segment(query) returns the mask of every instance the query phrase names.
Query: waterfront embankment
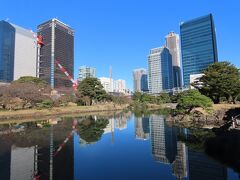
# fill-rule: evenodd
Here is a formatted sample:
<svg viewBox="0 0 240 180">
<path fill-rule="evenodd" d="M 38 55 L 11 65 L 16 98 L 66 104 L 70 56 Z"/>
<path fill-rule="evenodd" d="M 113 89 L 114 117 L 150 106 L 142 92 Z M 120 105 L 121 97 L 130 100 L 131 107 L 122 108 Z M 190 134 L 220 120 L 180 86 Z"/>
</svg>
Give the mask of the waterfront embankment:
<svg viewBox="0 0 240 180">
<path fill-rule="evenodd" d="M 127 104 L 119 105 L 111 103 L 107 104 L 105 104 L 89 106 L 76 106 L 76 105 L 60 107 L 55 107 L 47 109 L 28 109 L 12 111 L 0 111 L 0 121 L 12 120 L 23 119 L 30 119 L 45 118 L 58 115 L 58 116 L 71 114 L 71 115 L 75 114 L 90 113 L 104 112 L 113 111 L 117 111 L 126 109 L 129 105 Z"/>
</svg>

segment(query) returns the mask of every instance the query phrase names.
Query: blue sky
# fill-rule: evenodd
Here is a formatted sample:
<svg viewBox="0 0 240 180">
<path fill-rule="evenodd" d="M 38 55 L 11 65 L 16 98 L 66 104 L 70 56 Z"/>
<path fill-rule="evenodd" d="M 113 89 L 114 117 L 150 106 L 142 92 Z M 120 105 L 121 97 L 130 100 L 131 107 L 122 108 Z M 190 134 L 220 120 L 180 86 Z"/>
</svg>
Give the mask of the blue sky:
<svg viewBox="0 0 240 180">
<path fill-rule="evenodd" d="M 180 22 L 192 19 L 209 13 L 213 13 L 217 34 L 217 41 L 219 60 L 227 60 L 239 67 L 240 67 L 240 20 L 240 1 L 238 0 L 176 0 L 167 1 L 159 0 L 62 0 L 43 0 L 39 1 L 27 0 L 1 0 L 0 7 L 0 18 L 29 29 L 36 31 L 36 26 L 41 23 L 51 18 L 55 17 L 69 25 L 75 30 L 75 78 L 76 78 L 79 65 L 88 65 L 97 68 L 97 76 L 109 76 L 109 66 L 112 66 L 114 79 L 126 79 L 128 88 L 132 89 L 132 70 L 141 67 L 147 67 L 147 56 L 151 48 L 162 46 L 164 43 L 164 37 L 170 31 L 174 31 L 179 34 L 179 26 Z"/>
</svg>

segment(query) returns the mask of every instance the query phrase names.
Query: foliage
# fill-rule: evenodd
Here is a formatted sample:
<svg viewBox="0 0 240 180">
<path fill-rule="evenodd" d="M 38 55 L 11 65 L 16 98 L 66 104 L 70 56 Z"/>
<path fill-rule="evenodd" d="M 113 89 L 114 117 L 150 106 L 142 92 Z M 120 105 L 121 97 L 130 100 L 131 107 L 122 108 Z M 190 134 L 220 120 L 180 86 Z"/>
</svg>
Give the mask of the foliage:
<svg viewBox="0 0 240 180">
<path fill-rule="evenodd" d="M 133 95 L 133 101 L 139 103 L 144 103 L 159 104 L 172 102 L 171 101 L 169 94 L 165 93 L 160 93 L 159 95 L 155 96 L 139 92 L 135 92 Z"/>
<path fill-rule="evenodd" d="M 123 96 L 117 96 L 109 95 L 108 100 L 109 100 L 116 104 L 121 104 L 119 105 L 124 104 L 130 104 L 131 103 L 131 99 L 127 98 L 129 97 Z"/>
<path fill-rule="evenodd" d="M 78 104 L 81 105 L 92 105 L 94 100 L 94 102 L 99 102 L 104 101 L 106 100 L 108 96 L 106 92 L 103 88 L 103 87 L 100 82 L 97 78 L 85 78 L 84 80 L 80 82 L 77 89 L 78 89 L 78 93 L 79 99 Z"/>
<path fill-rule="evenodd" d="M 106 128 L 106 127 L 109 122 L 107 119 L 99 119 L 95 121 L 93 117 L 91 116 L 81 121 L 78 126 L 78 130 L 80 137 L 89 143 L 95 142 L 99 140 L 104 132 L 104 128 Z"/>
<path fill-rule="evenodd" d="M 200 78 L 198 82 L 193 83 L 192 85 L 196 88 L 203 94 L 209 97 L 213 100 L 214 103 L 219 103 L 221 98 L 224 97 L 229 101 L 227 102 L 233 102 L 236 97 L 240 92 L 240 81 L 239 72 L 237 68 L 233 65 L 228 62 L 218 62 L 209 66 L 204 72 L 204 76 Z"/>
<path fill-rule="evenodd" d="M 11 83 L 30 83 L 41 86 L 46 86 L 47 84 L 47 82 L 43 80 L 36 77 L 28 76 L 23 76 L 21 77 L 17 80 L 16 80 Z"/>
<path fill-rule="evenodd" d="M 180 134 L 178 134 L 178 139 L 181 141 L 185 142 L 189 149 L 197 151 L 204 151 L 204 149 L 205 141 L 209 138 L 215 137 L 215 134 L 211 131 L 203 129 L 197 129 L 193 128 L 195 129 L 189 129 L 188 134 L 187 136 Z"/>
<path fill-rule="evenodd" d="M 206 109 L 212 106 L 212 102 L 211 99 L 203 95 L 197 90 L 188 90 L 190 91 L 186 91 L 180 95 L 180 97 L 177 102 L 178 102 L 177 108 L 177 112 L 182 113 L 190 113 L 191 111 L 192 110 L 197 107 L 201 107 L 205 109 Z"/>
<path fill-rule="evenodd" d="M 66 106 L 71 102 L 73 103 L 77 103 L 78 99 L 76 96 L 77 95 L 71 94 L 64 94 L 66 95 L 61 95 L 58 99 L 54 101 L 54 106 Z"/>
<path fill-rule="evenodd" d="M 40 102 L 35 105 L 39 108 L 52 108 L 53 106 L 53 101 L 49 100 L 44 100 Z"/>
<path fill-rule="evenodd" d="M 11 103 L 11 99 L 13 101 L 15 101 L 15 106 L 19 108 L 16 109 L 19 109 L 20 103 L 21 100 L 22 102 L 22 108 L 27 105 L 27 107 L 34 107 L 36 103 L 38 103 L 45 99 L 50 99 L 49 97 L 44 94 L 46 92 L 44 88 L 34 85 L 36 84 L 30 83 L 12 83 L 12 84 L 4 86 L 1 86 L 0 91 L 0 102 L 1 106 L 7 108 L 5 109 L 9 109 L 6 107 L 10 107 L 10 109 L 15 109 L 14 107 L 14 103 Z"/>
</svg>

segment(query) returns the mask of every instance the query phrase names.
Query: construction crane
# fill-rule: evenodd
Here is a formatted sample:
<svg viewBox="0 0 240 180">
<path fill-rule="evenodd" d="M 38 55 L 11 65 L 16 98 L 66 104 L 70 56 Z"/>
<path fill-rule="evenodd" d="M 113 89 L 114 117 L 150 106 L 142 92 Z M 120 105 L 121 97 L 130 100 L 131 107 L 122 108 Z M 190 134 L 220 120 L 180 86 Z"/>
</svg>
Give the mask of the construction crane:
<svg viewBox="0 0 240 180">
<path fill-rule="evenodd" d="M 39 73 L 40 57 L 40 50 L 43 45 L 44 47 L 43 36 L 39 35 L 36 35 L 34 32 L 33 34 L 34 38 L 36 38 L 37 46 L 37 74 L 36 72 L 38 78 L 39 77 Z M 72 77 L 67 71 L 59 62 L 58 60 L 55 60 L 55 63 L 60 69 L 68 78 L 72 83 L 73 89 L 75 91 L 77 91 L 78 82 L 77 80 L 75 81 Z"/>
<path fill-rule="evenodd" d="M 72 77 L 67 71 L 59 62 L 58 60 L 55 60 L 55 63 L 59 68 L 68 78 L 72 83 L 73 89 L 75 91 L 77 91 L 78 81 L 77 80 L 75 81 Z"/>
</svg>

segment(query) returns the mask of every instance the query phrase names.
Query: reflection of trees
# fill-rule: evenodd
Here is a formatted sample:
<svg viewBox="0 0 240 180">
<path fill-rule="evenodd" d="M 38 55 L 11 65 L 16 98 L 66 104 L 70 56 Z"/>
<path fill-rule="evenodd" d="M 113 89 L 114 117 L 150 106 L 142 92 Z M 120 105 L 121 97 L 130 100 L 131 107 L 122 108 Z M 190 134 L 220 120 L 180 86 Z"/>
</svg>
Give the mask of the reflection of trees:
<svg viewBox="0 0 240 180">
<path fill-rule="evenodd" d="M 107 119 L 103 119 L 93 120 L 95 119 L 91 116 L 87 118 L 82 120 L 78 125 L 78 132 L 80 137 L 89 143 L 95 142 L 99 140 L 104 132 L 104 128 L 106 128 L 106 127 L 109 122 Z"/>
<path fill-rule="evenodd" d="M 235 170 L 236 171 L 240 173 L 240 153 L 239 155 L 240 149 L 240 134 L 238 131 L 232 130 L 233 131 L 226 132 L 216 137 L 207 139 L 205 145 L 205 151 L 208 155 L 212 157 L 218 161 L 229 166 Z"/>
<path fill-rule="evenodd" d="M 180 142 L 181 141 L 185 142 L 189 149 L 197 151 L 203 151 L 204 149 L 204 144 L 206 140 L 207 139 L 211 137 L 215 137 L 215 135 L 212 131 L 203 129 L 197 129 L 193 128 L 195 129 L 189 129 L 187 137 L 180 134 L 178 134 L 178 138 Z"/>
</svg>

